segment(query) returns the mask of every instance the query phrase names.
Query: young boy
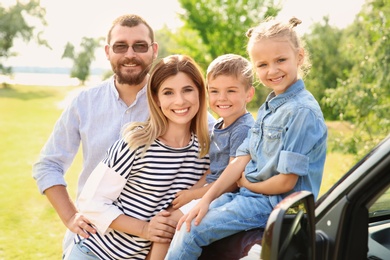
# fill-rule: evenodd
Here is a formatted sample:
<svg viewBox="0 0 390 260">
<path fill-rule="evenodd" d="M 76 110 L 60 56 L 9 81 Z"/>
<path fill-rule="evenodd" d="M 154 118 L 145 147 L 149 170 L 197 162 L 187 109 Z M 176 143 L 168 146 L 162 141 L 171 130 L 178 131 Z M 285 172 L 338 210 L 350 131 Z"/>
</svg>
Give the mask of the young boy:
<svg viewBox="0 0 390 260">
<path fill-rule="evenodd" d="M 211 138 L 209 154 L 210 158 L 210 169 L 209 173 L 190 189 L 178 192 L 172 203 L 172 218 L 178 220 L 192 208 L 213 184 L 223 171 L 228 164 L 236 157 L 236 151 L 239 146 L 247 136 L 249 129 L 254 125 L 254 120 L 252 116 L 246 109 L 246 104 L 252 100 L 254 94 L 253 79 L 253 74 L 251 63 L 242 56 L 233 54 L 226 54 L 216 58 L 208 67 L 206 76 L 209 99 L 209 105 L 213 112 L 220 117 L 214 126 L 211 134 Z M 169 244 L 154 243 L 147 259 L 163 259 L 168 249 Z M 236 190 L 237 186 L 235 184 L 226 189 L 226 192 Z"/>
</svg>

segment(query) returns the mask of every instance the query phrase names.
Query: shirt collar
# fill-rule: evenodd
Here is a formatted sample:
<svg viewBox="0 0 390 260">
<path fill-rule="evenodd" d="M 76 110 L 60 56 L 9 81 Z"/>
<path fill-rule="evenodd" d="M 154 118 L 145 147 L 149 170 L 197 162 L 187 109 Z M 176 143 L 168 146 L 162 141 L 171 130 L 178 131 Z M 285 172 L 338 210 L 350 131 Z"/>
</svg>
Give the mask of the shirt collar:
<svg viewBox="0 0 390 260">
<path fill-rule="evenodd" d="M 115 86 L 115 75 L 114 75 L 109 79 L 107 80 L 111 81 L 109 83 L 111 89 L 115 96 L 117 100 L 120 100 L 119 93 Z M 139 96 L 145 93 L 146 93 L 147 88 L 147 84 L 145 84 L 145 85 L 137 94 L 136 98 L 137 100 Z"/>
<path fill-rule="evenodd" d="M 267 96 L 266 103 L 266 107 L 273 111 L 273 112 L 279 107 L 295 96 L 301 91 L 305 88 L 305 87 L 304 83 L 302 79 L 298 79 L 296 82 L 289 87 L 287 89 L 285 92 L 276 96 L 275 95 L 274 91 L 273 91 Z"/>
<path fill-rule="evenodd" d="M 119 97 L 119 93 L 116 88 L 115 85 L 115 73 L 109 80 L 109 84 L 111 89 L 114 94 L 114 95 L 118 101 L 120 99 Z"/>
</svg>

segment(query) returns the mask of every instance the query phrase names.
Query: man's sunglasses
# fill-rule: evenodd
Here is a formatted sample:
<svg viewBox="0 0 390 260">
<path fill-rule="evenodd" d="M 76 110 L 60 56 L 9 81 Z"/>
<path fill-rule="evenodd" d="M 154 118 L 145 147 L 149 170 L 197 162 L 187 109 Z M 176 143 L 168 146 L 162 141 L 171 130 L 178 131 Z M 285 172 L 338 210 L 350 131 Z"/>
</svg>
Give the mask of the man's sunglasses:
<svg viewBox="0 0 390 260">
<path fill-rule="evenodd" d="M 149 47 L 153 45 L 154 43 L 149 44 L 147 43 L 135 43 L 132 45 L 131 46 L 134 52 L 139 53 L 145 53 L 148 51 Z M 121 43 L 117 44 L 115 44 L 111 46 L 114 53 L 121 54 L 121 53 L 125 53 L 128 51 L 129 45 Z"/>
</svg>

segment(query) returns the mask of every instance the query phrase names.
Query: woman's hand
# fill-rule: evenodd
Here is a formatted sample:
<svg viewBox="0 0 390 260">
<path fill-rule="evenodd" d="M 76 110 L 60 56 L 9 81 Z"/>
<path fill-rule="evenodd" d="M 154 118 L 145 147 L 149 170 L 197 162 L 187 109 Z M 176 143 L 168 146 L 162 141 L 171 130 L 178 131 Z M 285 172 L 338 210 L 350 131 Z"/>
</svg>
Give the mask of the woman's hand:
<svg viewBox="0 0 390 260">
<path fill-rule="evenodd" d="M 169 243 L 174 235 L 177 223 L 177 222 L 170 218 L 169 218 L 171 214 L 167 211 L 161 211 L 148 222 L 143 226 L 142 237 L 153 242 L 164 243 Z"/>
</svg>

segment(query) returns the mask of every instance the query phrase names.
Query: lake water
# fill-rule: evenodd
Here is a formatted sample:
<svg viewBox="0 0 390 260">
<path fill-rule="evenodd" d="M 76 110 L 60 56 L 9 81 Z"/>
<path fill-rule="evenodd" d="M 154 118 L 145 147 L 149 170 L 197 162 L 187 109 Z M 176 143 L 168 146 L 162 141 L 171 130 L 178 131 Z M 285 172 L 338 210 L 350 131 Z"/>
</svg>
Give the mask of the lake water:
<svg viewBox="0 0 390 260">
<path fill-rule="evenodd" d="M 72 78 L 67 74 L 38 73 L 14 73 L 13 76 L 6 76 L 0 74 L 0 83 L 5 82 L 11 84 L 29 85 L 50 86 L 79 86 L 79 80 L 76 78 Z M 85 86 L 93 86 L 97 84 L 102 81 L 102 75 L 90 75 L 88 80 L 85 82 Z"/>
</svg>

